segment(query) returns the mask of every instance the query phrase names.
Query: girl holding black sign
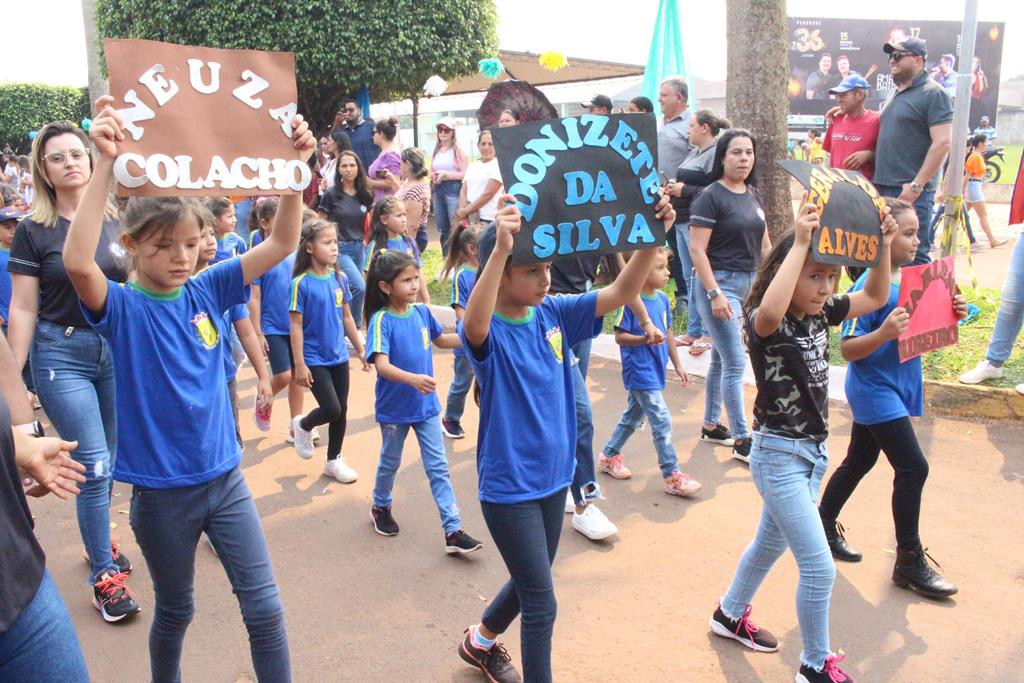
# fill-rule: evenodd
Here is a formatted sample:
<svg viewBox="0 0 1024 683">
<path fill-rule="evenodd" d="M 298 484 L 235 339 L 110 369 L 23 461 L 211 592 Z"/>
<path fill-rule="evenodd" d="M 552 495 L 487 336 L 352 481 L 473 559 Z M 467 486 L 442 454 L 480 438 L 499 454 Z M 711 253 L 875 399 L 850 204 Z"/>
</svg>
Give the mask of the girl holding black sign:
<svg viewBox="0 0 1024 683">
<path fill-rule="evenodd" d="M 203 530 L 209 536 L 239 600 L 249 637 L 253 664 L 259 681 L 288 681 L 291 675 L 284 614 L 257 510 L 239 467 L 241 452 L 232 429 L 222 354 L 224 312 L 232 305 L 245 303 L 246 285 L 289 255 L 297 246 L 303 205 L 299 193 L 282 196 L 271 235 L 254 249 L 190 277 L 197 261 L 201 228 L 208 214 L 195 199 L 173 197 L 133 198 L 128 201 L 122 242 L 135 261 L 137 280 L 123 287 L 108 279 L 95 260 L 115 157 L 125 136 L 122 116 L 112 108 L 113 97 L 100 97 L 90 134 L 99 152 L 96 169 L 70 227 L 63 253 L 65 266 L 89 324 L 109 343 L 117 383 L 118 451 L 113 477 L 133 484 L 130 522 L 153 580 L 156 605 L 149 639 L 152 680 L 179 680 L 184 634 L 194 614 L 193 586 L 196 545 Z M 294 147 L 305 157 L 312 153 L 315 144 L 302 117 L 292 119 Z"/>
<path fill-rule="evenodd" d="M 797 683 L 842 683 L 854 680 L 838 667 L 844 655 L 832 655 L 829 645 L 829 606 L 836 571 L 814 502 L 828 462 L 828 328 L 848 319 L 866 315 L 885 304 L 890 276 L 889 249 L 897 226 L 890 216 L 883 223 L 883 244 L 879 267 L 870 271 L 862 291 L 836 297 L 834 291 L 840 275 L 840 266 L 816 263 L 811 254 L 811 234 L 820 225 L 815 205 L 804 203 L 793 229 L 783 236 L 763 261 L 745 303 L 743 329 L 758 390 L 754 406 L 755 429 L 749 471 L 764 502 L 761 520 L 754 539 L 742 555 L 733 580 L 709 622 L 714 634 L 735 640 L 758 652 L 778 650 L 778 639 L 750 621 L 751 602 L 759 586 L 787 547 L 791 549 L 800 572 L 796 603 L 803 647 Z"/>
</svg>

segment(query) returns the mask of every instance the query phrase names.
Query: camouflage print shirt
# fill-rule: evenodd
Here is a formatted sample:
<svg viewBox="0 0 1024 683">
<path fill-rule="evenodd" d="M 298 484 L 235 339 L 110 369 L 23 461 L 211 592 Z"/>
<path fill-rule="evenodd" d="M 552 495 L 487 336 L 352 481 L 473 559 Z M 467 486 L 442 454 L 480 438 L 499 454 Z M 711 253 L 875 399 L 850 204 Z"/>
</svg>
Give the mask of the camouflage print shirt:
<svg viewBox="0 0 1024 683">
<path fill-rule="evenodd" d="M 757 394 L 754 405 L 754 430 L 792 438 L 809 438 L 822 441 L 828 437 L 828 414 L 829 326 L 837 326 L 846 318 L 850 307 L 849 296 L 831 296 L 820 314 L 800 320 L 787 313 L 777 330 L 766 337 L 759 337 L 754 330 L 753 321 L 758 309 L 747 312 L 745 323 L 748 350 L 757 388 Z"/>
</svg>

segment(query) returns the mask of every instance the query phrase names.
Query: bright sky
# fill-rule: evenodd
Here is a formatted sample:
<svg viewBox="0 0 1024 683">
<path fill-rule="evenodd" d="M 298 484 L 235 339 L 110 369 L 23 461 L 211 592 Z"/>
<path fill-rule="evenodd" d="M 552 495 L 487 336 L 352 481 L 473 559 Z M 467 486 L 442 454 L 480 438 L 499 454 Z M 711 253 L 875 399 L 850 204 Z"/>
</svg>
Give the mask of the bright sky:
<svg viewBox="0 0 1024 683">
<path fill-rule="evenodd" d="M 498 0 L 500 46 L 506 49 L 537 52 L 556 50 L 570 56 L 645 65 L 659 0 L 629 0 L 615 3 L 613 13 L 595 12 L 589 20 L 581 9 L 598 7 L 592 0 Z M 37 82 L 81 86 L 88 82 L 80 0 L 12 0 L 5 9 L 5 25 L 19 27 L 18 31 L 7 31 L 8 53 L 19 57 L 0 61 L 0 82 Z M 725 0 L 679 0 L 685 56 L 692 74 L 713 80 L 724 79 L 726 70 Z M 788 11 L 791 16 L 962 20 L 963 2 L 954 0 L 858 0 L 854 2 L 824 3 L 819 0 L 788 0 Z M 1024 74 L 1024 3 L 1011 0 L 979 0 L 979 21 L 1006 21 L 1003 63 L 1003 77 Z M 53 36 L 54 42 L 42 36 Z"/>
</svg>

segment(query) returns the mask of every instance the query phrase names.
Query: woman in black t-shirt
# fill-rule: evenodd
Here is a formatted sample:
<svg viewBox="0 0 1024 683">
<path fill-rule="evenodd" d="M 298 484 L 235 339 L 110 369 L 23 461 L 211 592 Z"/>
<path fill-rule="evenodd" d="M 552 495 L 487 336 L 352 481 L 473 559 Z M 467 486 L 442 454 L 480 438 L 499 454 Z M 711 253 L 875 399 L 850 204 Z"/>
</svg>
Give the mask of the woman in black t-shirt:
<svg viewBox="0 0 1024 683">
<path fill-rule="evenodd" d="M 732 129 L 723 134 L 717 143 L 712 172 L 713 182 L 694 200 L 690 210 L 690 253 L 697 276 L 693 282 L 695 303 L 712 339 L 712 355 L 706 381 L 705 412 L 700 439 L 733 446 L 733 456 L 745 462 L 749 461 L 751 438 L 745 415 L 742 384 L 746 355 L 742 340 L 742 302 L 749 291 L 760 256 L 770 248 L 764 213 L 754 178 L 755 142 L 751 133 L 742 129 Z M 719 423 L 723 401 L 729 418 L 731 430 Z"/>
<path fill-rule="evenodd" d="M 87 479 L 76 502 L 79 528 L 89 561 L 94 601 L 106 621 L 117 621 L 138 613 L 139 607 L 124 583 L 132 565 L 111 538 L 109 512 L 115 460 L 116 427 L 114 373 L 109 346 L 84 320 L 77 296 L 65 271 L 62 253 L 67 233 L 92 172 L 93 160 L 89 139 L 73 123 L 64 121 L 45 125 L 32 143 L 31 166 L 36 188 L 32 215 L 18 224 L 12 245 L 8 269 L 12 275 L 12 294 L 8 336 L 19 369 L 30 355 L 35 390 L 47 415 L 63 439 L 79 442 L 73 458 L 85 465 Z M 127 279 L 126 256 L 120 244 L 116 208 L 109 202 L 96 259 L 107 278 L 122 283 Z"/>
<path fill-rule="evenodd" d="M 365 286 L 362 276 L 365 259 L 364 228 L 367 216 L 373 205 L 373 195 L 368 186 L 368 180 L 361 161 L 354 151 L 346 150 L 338 154 L 334 185 L 323 194 L 319 208 L 320 215 L 336 224 L 338 240 L 338 266 L 346 274 L 352 296 L 351 308 L 358 328 L 362 319 L 362 308 L 365 291 Z"/>
</svg>

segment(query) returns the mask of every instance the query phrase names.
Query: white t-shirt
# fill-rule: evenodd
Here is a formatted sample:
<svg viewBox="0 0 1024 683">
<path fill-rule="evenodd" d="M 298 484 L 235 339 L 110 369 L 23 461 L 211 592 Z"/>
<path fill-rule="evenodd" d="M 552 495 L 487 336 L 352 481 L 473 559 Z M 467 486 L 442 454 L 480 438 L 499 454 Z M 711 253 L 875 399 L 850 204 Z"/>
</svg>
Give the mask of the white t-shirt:
<svg viewBox="0 0 1024 683">
<path fill-rule="evenodd" d="M 468 203 L 472 203 L 484 193 L 490 180 L 495 180 L 501 183 L 502 179 L 500 175 L 497 158 L 487 162 L 475 161 L 468 166 L 464 176 L 464 182 L 466 186 Z M 498 198 L 502 194 L 500 190 L 484 205 L 479 210 L 481 220 L 493 220 L 496 214 Z"/>
</svg>

